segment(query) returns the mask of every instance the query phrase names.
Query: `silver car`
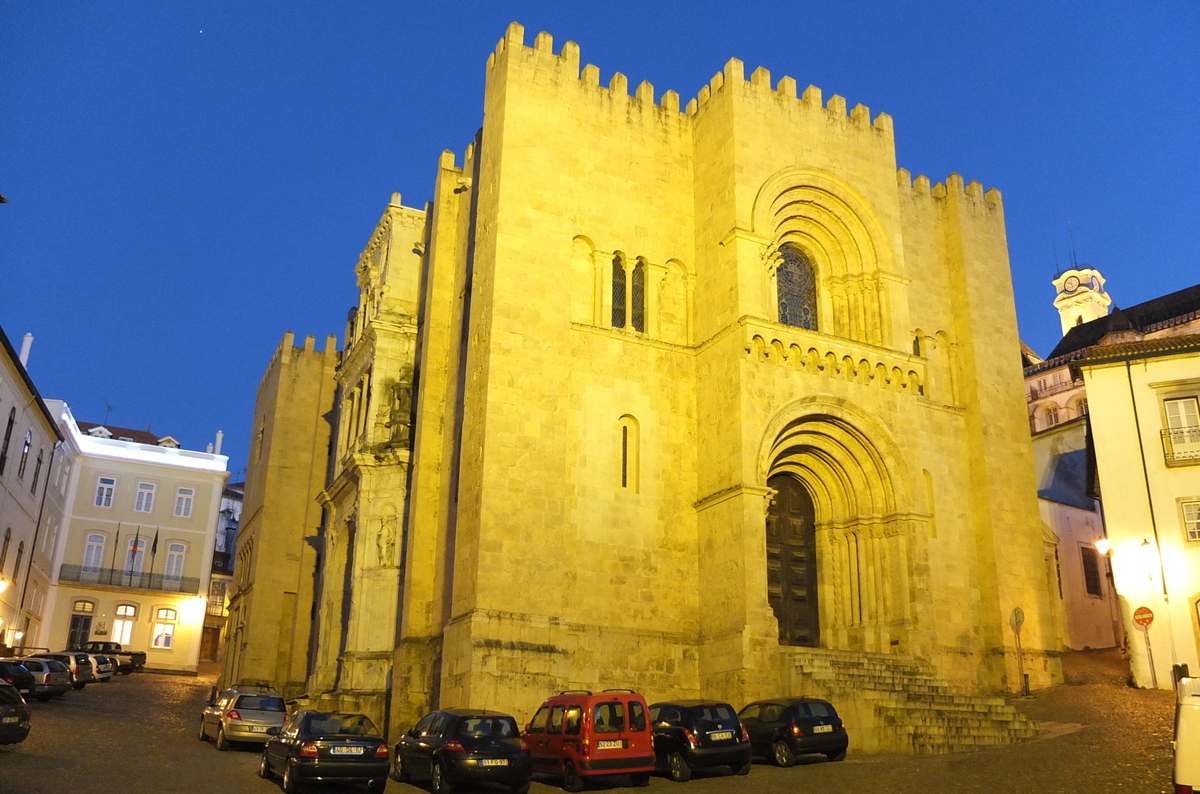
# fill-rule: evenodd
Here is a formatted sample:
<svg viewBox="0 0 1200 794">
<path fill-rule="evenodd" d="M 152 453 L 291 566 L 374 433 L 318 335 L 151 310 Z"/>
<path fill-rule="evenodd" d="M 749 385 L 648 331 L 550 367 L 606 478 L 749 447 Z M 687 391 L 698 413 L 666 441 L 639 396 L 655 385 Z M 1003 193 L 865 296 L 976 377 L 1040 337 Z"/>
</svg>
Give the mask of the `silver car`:
<svg viewBox="0 0 1200 794">
<path fill-rule="evenodd" d="M 202 714 L 198 738 L 202 741 L 213 739 L 219 752 L 230 748 L 230 742 L 245 742 L 266 743 L 271 737 L 268 733 L 269 728 L 280 728 L 287 718 L 285 702 L 276 693 L 231 689 L 223 692 L 214 700 L 206 701 L 206 707 Z"/>
<path fill-rule="evenodd" d="M 69 669 L 65 664 L 54 659 L 45 659 L 37 657 L 22 658 L 21 662 L 30 672 L 35 679 L 33 696 L 40 701 L 47 701 L 53 697 L 61 696 L 72 688 L 73 679 Z"/>
</svg>

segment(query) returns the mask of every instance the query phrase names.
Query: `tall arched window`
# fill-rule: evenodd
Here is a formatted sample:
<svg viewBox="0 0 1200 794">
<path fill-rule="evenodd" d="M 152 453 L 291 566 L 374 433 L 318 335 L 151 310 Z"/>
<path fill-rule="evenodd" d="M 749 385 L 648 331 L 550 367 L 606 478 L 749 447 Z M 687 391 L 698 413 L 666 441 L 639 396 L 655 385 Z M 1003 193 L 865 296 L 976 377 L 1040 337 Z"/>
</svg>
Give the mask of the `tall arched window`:
<svg viewBox="0 0 1200 794">
<path fill-rule="evenodd" d="M 2 546 L 0 546 L 0 578 L 3 578 L 4 566 L 6 561 L 11 540 L 12 530 L 10 526 L 5 532 Z"/>
<path fill-rule="evenodd" d="M 27 431 L 24 441 L 17 474 L 18 478 L 23 478 L 26 470 L 29 452 L 31 447 L 32 437 L 31 431 Z"/>
<path fill-rule="evenodd" d="M 626 307 L 626 276 L 623 258 L 618 254 L 612 259 L 612 327 L 617 328 L 624 328 L 627 322 Z"/>
<path fill-rule="evenodd" d="M 168 551 L 164 573 L 164 578 L 169 582 L 173 582 L 171 589 L 177 589 L 179 585 L 179 581 L 182 577 L 183 566 L 186 549 L 184 545 L 180 543 L 169 543 L 167 551 Z"/>
<path fill-rule="evenodd" d="M 20 575 L 20 568 L 25 549 L 25 544 L 23 540 L 18 544 L 13 573 L 13 581 L 15 583 Z"/>
<path fill-rule="evenodd" d="M 811 262 L 798 246 L 789 243 L 781 246 L 779 252 L 781 262 L 776 272 L 779 322 L 786 325 L 817 331 L 817 303 L 815 270 Z"/>
<path fill-rule="evenodd" d="M 633 416 L 625 415 L 618 422 L 620 464 L 619 485 L 621 489 L 637 493 L 639 489 L 639 471 L 640 443 L 637 420 Z"/>
<path fill-rule="evenodd" d="M 40 449 L 37 456 L 32 478 L 30 491 L 35 494 L 43 462 L 44 449 Z"/>
<path fill-rule="evenodd" d="M 6 466 L 11 438 L 15 422 L 15 406 L 10 411 L 2 443 L 0 443 L 0 475 L 2 475 Z"/>
<path fill-rule="evenodd" d="M 646 264 L 639 260 L 633 270 L 631 288 L 631 319 L 634 330 L 638 332 L 645 332 L 645 298 Z"/>
</svg>

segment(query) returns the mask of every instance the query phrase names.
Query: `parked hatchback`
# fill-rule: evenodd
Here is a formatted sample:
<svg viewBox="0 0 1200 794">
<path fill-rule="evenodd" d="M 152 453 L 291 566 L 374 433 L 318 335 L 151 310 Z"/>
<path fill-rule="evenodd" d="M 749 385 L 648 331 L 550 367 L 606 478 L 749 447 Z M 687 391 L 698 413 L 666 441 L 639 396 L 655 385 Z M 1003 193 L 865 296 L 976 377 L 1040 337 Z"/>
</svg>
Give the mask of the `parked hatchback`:
<svg viewBox="0 0 1200 794">
<path fill-rule="evenodd" d="M 394 778 L 406 783 L 413 779 L 429 780 L 434 794 L 446 794 L 452 785 L 462 783 L 493 783 L 507 786 L 516 794 L 526 794 L 530 787 L 532 768 L 531 756 L 513 717 L 499 712 L 478 710 L 448 709 L 427 714 L 394 747 L 392 772 Z"/>
<path fill-rule="evenodd" d="M 73 689 L 83 689 L 86 684 L 97 681 L 91 659 L 87 653 L 74 651 L 63 651 L 49 654 L 42 654 L 40 658 L 50 658 L 61 662 L 69 668 L 72 674 Z"/>
<path fill-rule="evenodd" d="M 301 711 L 293 714 L 281 729 L 272 727 L 272 739 L 265 745 L 260 763 L 259 775 L 264 778 L 281 775 L 283 792 L 294 792 L 300 784 L 311 782 L 346 784 L 367 784 L 370 791 L 379 794 L 385 790 L 390 764 L 388 747 L 385 740 L 369 718 L 361 714 L 334 712 Z"/>
<path fill-rule="evenodd" d="M 563 692 L 546 700 L 533 716 L 523 735 L 532 755 L 534 771 L 563 777 L 563 789 L 573 792 L 583 790 L 585 778 L 628 773 L 634 786 L 647 786 L 655 766 L 653 741 L 644 698 L 631 690 L 609 690 L 596 694 L 584 690 Z"/>
<path fill-rule="evenodd" d="M 657 766 L 660 771 L 666 771 L 675 782 L 685 782 L 691 778 L 693 770 L 727 767 L 741 775 L 750 773 L 752 752 L 749 737 L 732 706 L 723 702 L 707 700 L 680 700 L 651 704 L 649 708 Z"/>
<path fill-rule="evenodd" d="M 1173 779 L 1176 793 L 1181 794 L 1200 794 L 1200 679 L 1185 676 L 1178 682 L 1176 691 L 1177 699 L 1173 741 L 1174 757 Z"/>
<path fill-rule="evenodd" d="M 286 720 L 286 707 L 282 697 L 259 691 L 249 692 L 233 689 L 221 693 L 215 701 L 208 701 L 202 714 L 198 738 L 203 741 L 213 738 L 218 751 L 229 750 L 231 741 L 265 743 L 271 739 L 270 728 L 280 728 Z"/>
<path fill-rule="evenodd" d="M 789 767 L 794 764 L 797 756 L 808 754 L 825 754 L 830 761 L 840 761 L 845 758 L 848 745 L 848 736 L 842 721 L 831 704 L 826 701 L 812 698 L 788 698 L 754 702 L 743 708 L 739 716 L 748 733 L 754 753 L 769 758 L 778 766 Z"/>
<path fill-rule="evenodd" d="M 96 680 L 106 683 L 116 674 L 117 666 L 113 661 L 104 655 L 92 654 L 88 654 L 93 666 L 93 670 Z"/>
<path fill-rule="evenodd" d="M 72 688 L 72 678 L 68 667 L 57 660 L 31 657 L 22 659 L 22 663 L 31 674 L 34 680 L 33 695 L 40 701 L 47 701 L 53 697 L 61 696 Z"/>
<path fill-rule="evenodd" d="M 30 710 L 21 695 L 15 687 L 5 682 L 0 682 L 0 744 L 12 744 L 21 742 L 28 736 L 30 729 Z"/>
<path fill-rule="evenodd" d="M 0 659 L 0 680 L 14 687 L 23 695 L 32 695 L 34 691 L 35 680 L 30 671 L 17 659 L 11 658 L 7 659 Z"/>
</svg>

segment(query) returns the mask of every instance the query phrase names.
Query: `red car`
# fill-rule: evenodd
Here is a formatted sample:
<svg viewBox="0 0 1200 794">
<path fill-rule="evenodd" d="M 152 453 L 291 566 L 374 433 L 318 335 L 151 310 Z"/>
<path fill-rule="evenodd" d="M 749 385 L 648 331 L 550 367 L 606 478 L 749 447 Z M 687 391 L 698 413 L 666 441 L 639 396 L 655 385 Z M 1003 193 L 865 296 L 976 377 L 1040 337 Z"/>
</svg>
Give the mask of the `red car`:
<svg viewBox="0 0 1200 794">
<path fill-rule="evenodd" d="M 585 778 L 607 775 L 629 775 L 635 787 L 647 786 L 656 761 L 645 698 L 631 690 L 621 689 L 594 693 L 583 690 L 563 692 L 546 700 L 534 715 L 523 734 L 532 756 L 534 771 L 562 776 L 564 789 L 571 792 L 583 790 Z"/>
</svg>

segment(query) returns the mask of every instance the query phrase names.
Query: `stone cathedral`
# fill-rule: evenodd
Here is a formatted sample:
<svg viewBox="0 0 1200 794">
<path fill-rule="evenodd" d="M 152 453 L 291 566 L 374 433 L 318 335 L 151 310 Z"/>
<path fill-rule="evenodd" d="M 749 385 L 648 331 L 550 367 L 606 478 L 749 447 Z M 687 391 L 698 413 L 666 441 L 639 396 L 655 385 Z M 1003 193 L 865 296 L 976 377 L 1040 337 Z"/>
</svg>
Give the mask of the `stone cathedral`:
<svg viewBox="0 0 1200 794">
<path fill-rule="evenodd" d="M 690 102 L 614 73 L 605 84 L 571 41 L 556 49 L 545 32 L 526 45 L 522 26 L 513 23 L 488 59 L 482 127 L 463 156 L 441 155 L 431 203 L 410 209 L 395 194 L 356 266 L 359 292 L 336 366 L 298 368 L 301 357 L 329 355 L 285 344 L 263 384 L 327 379 L 324 402 L 261 391 L 247 497 L 267 518 L 246 539 L 295 549 L 245 559 L 248 589 L 269 569 L 308 564 L 312 609 L 291 609 L 296 629 L 284 628 L 265 592 L 241 614 L 241 665 L 225 675 L 267 677 L 304 692 L 302 702 L 368 711 L 397 736 L 432 706 L 506 709 L 523 723 L 547 695 L 569 688 L 633 687 L 650 698 L 711 696 L 734 703 L 781 695 L 830 696 L 855 727 L 854 748 L 938 752 L 1025 738 L 1036 729 L 987 693 L 1060 682 L 1035 486 L 1001 195 L 953 174 L 938 185 L 896 167 L 892 117 L 771 75 L 732 59 Z M 311 429 L 295 443 L 263 443 L 282 422 Z M 1009 617 L 1022 609 L 1021 652 Z M 288 511 L 318 518 L 268 523 Z M 962 694 L 932 705 L 928 693 Z"/>
</svg>

